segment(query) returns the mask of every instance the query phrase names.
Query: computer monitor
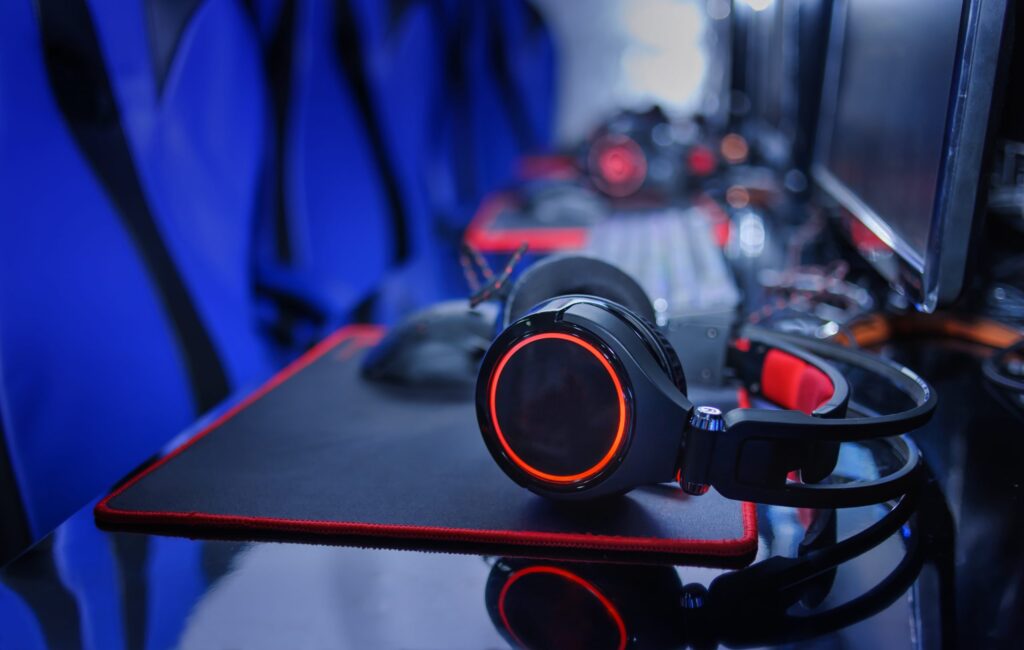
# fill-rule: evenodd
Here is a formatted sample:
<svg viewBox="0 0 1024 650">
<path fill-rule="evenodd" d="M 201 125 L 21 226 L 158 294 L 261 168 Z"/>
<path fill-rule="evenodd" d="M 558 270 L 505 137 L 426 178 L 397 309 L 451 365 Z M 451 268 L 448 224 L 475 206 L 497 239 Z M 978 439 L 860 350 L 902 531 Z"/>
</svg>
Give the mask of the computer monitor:
<svg viewBox="0 0 1024 650">
<path fill-rule="evenodd" d="M 831 0 L 753 0 L 745 4 L 743 12 L 747 18 L 746 74 L 749 89 L 750 109 L 745 130 L 761 162 L 780 170 L 796 169 L 806 174 L 809 169 L 819 107 L 831 4 Z"/>
<path fill-rule="evenodd" d="M 798 0 L 774 0 L 754 12 L 750 36 L 752 41 L 748 54 L 754 91 L 751 99 L 753 117 L 762 136 L 776 135 L 781 140 L 791 140 L 794 127 L 792 120 L 796 95 L 795 80 L 797 53 L 796 24 Z M 785 155 L 780 151 L 774 155 Z"/>
<path fill-rule="evenodd" d="M 813 173 L 817 185 L 839 206 L 852 241 L 890 282 L 924 312 L 955 300 L 964 285 L 968 254 L 979 197 L 979 187 L 1007 12 L 1007 0 L 840 0 L 834 8 Z"/>
<path fill-rule="evenodd" d="M 796 6 L 799 0 L 734 0 L 732 15 L 732 79 L 734 124 L 751 142 L 759 155 L 765 154 L 772 166 L 784 166 L 788 164 L 791 130 L 788 118 L 791 112 L 787 103 L 793 101 L 792 65 L 796 58 L 791 28 L 791 8 Z"/>
<path fill-rule="evenodd" d="M 830 22 L 833 2 L 829 0 L 799 0 L 796 21 L 796 98 L 793 106 L 795 127 L 792 144 L 793 166 L 804 172 L 809 172 L 812 160 L 817 130 Z"/>
<path fill-rule="evenodd" d="M 730 126 L 735 127 L 746 119 L 751 110 L 750 99 L 752 93 L 749 55 L 750 28 L 754 12 L 741 0 L 733 0 L 729 17 L 730 35 L 729 33 L 730 59 L 729 83 L 730 91 L 729 105 L 730 111 Z"/>
</svg>

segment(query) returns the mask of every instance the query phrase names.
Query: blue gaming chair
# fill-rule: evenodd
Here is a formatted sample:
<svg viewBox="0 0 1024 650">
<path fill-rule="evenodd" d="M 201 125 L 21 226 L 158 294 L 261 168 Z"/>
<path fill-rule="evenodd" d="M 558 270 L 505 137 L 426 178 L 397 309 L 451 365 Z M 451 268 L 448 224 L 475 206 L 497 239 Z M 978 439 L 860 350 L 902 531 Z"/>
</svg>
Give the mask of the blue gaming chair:
<svg viewBox="0 0 1024 650">
<path fill-rule="evenodd" d="M 295 0 L 276 15 L 277 35 L 268 39 L 267 65 L 278 117 L 279 201 L 260 229 L 260 285 L 279 307 L 291 307 L 283 337 L 305 343 L 353 316 L 389 323 L 414 308 L 465 292 L 456 252 L 461 232 L 483 194 L 510 179 L 520 153 L 550 139 L 552 82 L 549 40 L 518 1 L 501 5 L 460 0 L 397 2 L 373 0 Z M 321 329 L 295 337 L 304 312 L 322 322 Z M 510 23 L 507 36 L 500 26 L 506 14 Z M 258 25 L 271 23 L 266 15 L 256 15 Z M 527 99 L 524 94 L 540 90 L 540 99 Z M 272 11 L 257 2 L 256 13 Z"/>
<path fill-rule="evenodd" d="M 411 252 L 409 261 L 383 286 L 382 301 L 387 301 L 391 289 L 404 288 L 414 293 L 395 300 L 391 313 L 465 293 L 465 286 L 456 256 L 462 230 L 484 194 L 512 180 L 520 155 L 550 147 L 554 102 L 554 47 L 539 15 L 523 0 L 474 1 L 468 0 L 425 0 L 415 1 L 339 0 L 338 6 L 350 6 L 360 35 L 361 60 L 400 185 L 407 218 Z"/>
<path fill-rule="evenodd" d="M 267 68 L 276 111 L 276 168 L 271 175 L 277 179 L 274 207 L 260 223 L 258 268 L 261 286 L 269 297 L 287 308 L 292 305 L 298 316 L 310 316 L 319 329 L 299 338 L 300 343 L 313 340 L 346 320 L 374 292 L 387 269 L 406 253 L 398 243 L 406 228 L 396 208 L 397 194 L 380 171 L 384 163 L 380 143 L 366 127 L 359 96 L 342 67 L 338 54 L 338 30 L 334 3 L 330 0 L 299 0 L 286 3 L 267 52 Z"/>
<path fill-rule="evenodd" d="M 0 222 L 0 407 L 9 485 L 16 487 L 23 514 L 3 521 L 5 535 L 21 520 L 21 542 L 38 538 L 151 455 L 176 432 L 238 387 L 256 381 L 271 370 L 272 362 L 256 331 L 251 299 L 251 233 L 263 144 L 263 92 L 256 38 L 234 0 L 195 1 L 170 34 L 147 35 L 142 5 L 104 0 L 36 0 L 13 0 L 0 7 L 0 194 L 5 216 Z M 161 11 L 150 2 L 145 11 Z"/>
<path fill-rule="evenodd" d="M 551 38 L 539 14 L 525 0 L 496 0 L 492 2 L 467 2 L 448 0 L 440 5 L 446 27 L 446 94 L 450 104 L 437 122 L 437 131 L 445 133 L 438 141 L 436 153 L 444 162 L 435 168 L 451 172 L 432 186 L 446 203 L 440 210 L 448 228 L 461 232 L 486 194 L 508 183 L 516 172 L 518 160 L 523 154 L 547 150 L 552 144 L 555 98 L 555 56 Z"/>
<path fill-rule="evenodd" d="M 342 38 L 350 46 L 342 48 L 341 56 L 352 77 L 362 76 L 391 171 L 395 177 L 404 214 L 408 256 L 386 279 L 380 292 L 378 317 L 387 322 L 415 308 L 462 293 L 464 285 L 454 251 L 446 249 L 436 216 L 437 207 L 431 195 L 431 175 L 438 172 L 433 150 L 439 114 L 448 100 L 444 95 L 445 56 L 442 17 L 430 1 L 398 2 L 381 2 L 373 0 L 339 0 L 335 3 L 344 14 L 338 17 Z"/>
<path fill-rule="evenodd" d="M 519 158 L 524 154 L 549 148 L 552 133 L 554 85 L 554 61 L 551 41 L 538 14 L 528 10 L 524 0 L 500 0 L 495 2 L 472 4 L 468 20 L 470 53 L 466 57 L 467 81 L 469 85 L 468 136 L 473 146 L 478 191 L 486 193 L 506 183 L 514 176 Z"/>
<path fill-rule="evenodd" d="M 244 0 L 244 3 L 256 25 L 257 30 L 264 45 L 269 45 L 275 35 L 286 12 L 286 7 L 293 0 Z"/>
<path fill-rule="evenodd" d="M 514 128 L 523 153 L 548 151 L 553 144 L 556 103 L 556 54 L 553 38 L 537 9 L 525 0 L 498 0 L 493 8 L 496 14 L 492 21 L 496 28 L 495 66 L 498 82 L 506 87 L 507 106 L 513 117 Z"/>
<path fill-rule="evenodd" d="M 3 539 L 20 522 L 24 528 L 18 538 L 6 537 L 5 554 L 41 535 L 157 450 L 168 438 L 236 388 L 256 381 L 271 370 L 270 357 L 256 331 L 251 301 L 252 223 L 264 150 L 265 97 L 256 36 L 234 0 L 206 0 L 167 15 L 168 4 L 37 0 L 37 14 L 28 0 L 19 0 L 0 7 L 0 198 L 10 218 L 0 219 L 0 409 L 2 464 Z M 203 546 L 182 540 L 139 540 L 146 548 L 120 548 L 134 536 L 111 537 L 96 530 L 89 513 L 81 513 L 21 563 L 51 562 L 50 581 L 39 583 L 40 570 L 23 583 L 11 573 L 0 587 L 0 647 L 164 648 L 173 646 L 186 614 L 205 587 L 199 556 Z M 168 563 L 176 574 L 151 581 L 141 594 L 118 582 L 118 567 L 134 560 L 144 562 L 144 573 L 158 573 Z M 145 617 L 129 614 L 134 606 L 146 609 Z"/>
</svg>

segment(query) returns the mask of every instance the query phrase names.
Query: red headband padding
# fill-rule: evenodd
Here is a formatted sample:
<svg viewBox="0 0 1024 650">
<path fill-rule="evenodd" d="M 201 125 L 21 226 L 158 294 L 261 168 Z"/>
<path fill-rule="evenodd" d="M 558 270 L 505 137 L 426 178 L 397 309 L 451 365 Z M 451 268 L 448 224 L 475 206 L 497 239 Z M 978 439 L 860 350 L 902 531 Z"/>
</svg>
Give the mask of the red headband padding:
<svg viewBox="0 0 1024 650">
<path fill-rule="evenodd" d="M 809 414 L 830 398 L 834 392 L 834 387 L 825 373 L 804 361 L 783 351 L 772 349 L 766 354 L 761 373 L 761 392 L 764 397 L 782 407 L 802 411 Z"/>
</svg>

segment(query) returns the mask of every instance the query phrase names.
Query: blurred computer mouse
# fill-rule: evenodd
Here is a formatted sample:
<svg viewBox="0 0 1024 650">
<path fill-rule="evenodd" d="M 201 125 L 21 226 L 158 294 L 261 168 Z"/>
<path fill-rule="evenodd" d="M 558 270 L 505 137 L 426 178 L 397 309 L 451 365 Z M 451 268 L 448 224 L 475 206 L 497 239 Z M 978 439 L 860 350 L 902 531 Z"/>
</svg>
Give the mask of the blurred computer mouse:
<svg viewBox="0 0 1024 650">
<path fill-rule="evenodd" d="M 523 193 L 523 211 L 529 214 L 538 222 L 546 225 L 570 227 L 589 226 L 606 218 L 610 209 L 606 199 L 589 188 L 563 181 L 539 184 Z"/>
<path fill-rule="evenodd" d="M 362 364 L 363 378 L 377 383 L 404 388 L 430 396 L 471 399 L 473 395 L 480 361 L 490 345 L 495 329 L 497 306 L 486 303 L 471 309 L 465 300 L 441 303 L 412 314 L 388 332 L 381 342 L 368 353 Z"/>
</svg>

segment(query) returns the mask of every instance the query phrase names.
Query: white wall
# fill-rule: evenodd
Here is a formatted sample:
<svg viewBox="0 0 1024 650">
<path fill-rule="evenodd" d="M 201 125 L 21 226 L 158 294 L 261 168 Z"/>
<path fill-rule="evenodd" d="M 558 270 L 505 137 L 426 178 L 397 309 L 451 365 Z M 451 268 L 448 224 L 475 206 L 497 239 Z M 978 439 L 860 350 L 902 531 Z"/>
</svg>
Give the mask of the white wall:
<svg viewBox="0 0 1024 650">
<path fill-rule="evenodd" d="M 644 107 L 658 101 L 669 112 L 688 115 L 701 107 L 705 99 L 704 89 L 709 76 L 715 78 L 714 68 L 709 71 L 715 36 L 709 28 L 709 13 L 721 19 L 722 7 L 728 12 L 728 3 L 723 0 L 533 0 L 553 30 L 559 55 L 560 71 L 558 136 L 561 143 L 571 143 L 582 137 L 599 121 L 620 107 Z"/>
</svg>

